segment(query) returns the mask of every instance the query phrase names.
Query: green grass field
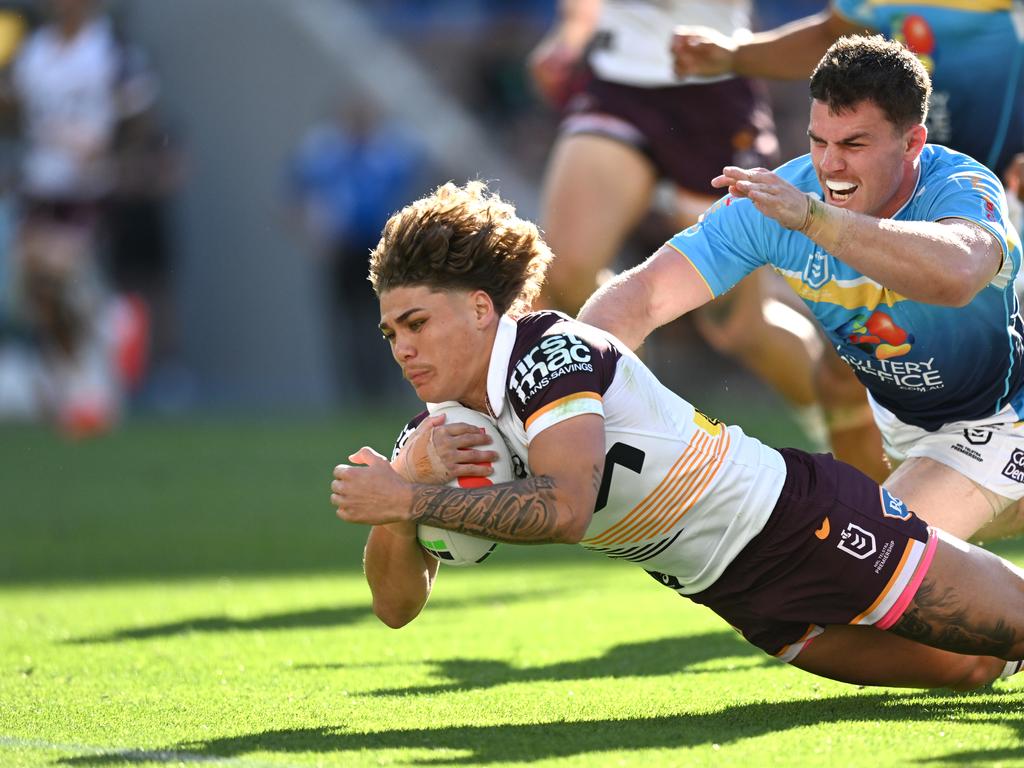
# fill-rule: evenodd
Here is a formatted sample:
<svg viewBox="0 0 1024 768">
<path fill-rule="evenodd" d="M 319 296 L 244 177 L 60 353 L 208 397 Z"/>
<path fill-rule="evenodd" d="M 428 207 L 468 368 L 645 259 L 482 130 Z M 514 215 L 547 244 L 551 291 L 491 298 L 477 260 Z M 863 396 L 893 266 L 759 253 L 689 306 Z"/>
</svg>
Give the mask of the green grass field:
<svg viewBox="0 0 1024 768">
<path fill-rule="evenodd" d="M 365 531 L 337 522 L 327 501 L 330 467 L 364 441 L 385 452 L 407 413 L 289 422 L 134 422 L 106 438 L 74 445 L 42 429 L 0 426 L 0 766 L 232 765 L 238 766 L 543 764 L 635 766 L 768 765 L 1024 765 L 1024 679 L 971 695 L 928 695 L 888 689 L 863 689 L 818 679 L 765 657 L 710 613 L 661 588 L 640 570 L 566 547 L 502 547 L 481 567 L 443 570 L 425 614 L 401 631 L 388 630 L 373 618 L 358 563 Z M 768 411 L 741 419 L 754 433 L 778 443 L 794 443 L 792 431 Z M 1004 545 L 1000 552 L 1024 564 L 1024 548 Z"/>
</svg>

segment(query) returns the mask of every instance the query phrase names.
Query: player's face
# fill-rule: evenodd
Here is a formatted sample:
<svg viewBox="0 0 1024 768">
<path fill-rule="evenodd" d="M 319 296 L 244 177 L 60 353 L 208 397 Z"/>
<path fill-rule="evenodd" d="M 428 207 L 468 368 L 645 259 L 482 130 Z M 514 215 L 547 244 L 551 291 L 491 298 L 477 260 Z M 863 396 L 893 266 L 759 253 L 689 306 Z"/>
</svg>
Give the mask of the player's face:
<svg viewBox="0 0 1024 768">
<path fill-rule="evenodd" d="M 909 198 L 916 184 L 917 172 L 916 162 L 926 137 L 924 126 L 915 126 L 900 132 L 886 117 L 877 105 L 869 101 L 861 101 L 854 109 L 838 114 L 830 113 L 827 104 L 813 99 L 808 131 L 812 161 L 827 203 L 856 212 L 883 218 L 893 215 Z"/>
<path fill-rule="evenodd" d="M 494 310 L 482 291 L 435 291 L 425 286 L 403 286 L 386 291 L 380 295 L 381 332 L 390 344 L 393 356 L 420 399 L 425 402 L 439 402 L 453 400 L 482 407 L 486 389 L 486 375 L 493 336 Z"/>
</svg>

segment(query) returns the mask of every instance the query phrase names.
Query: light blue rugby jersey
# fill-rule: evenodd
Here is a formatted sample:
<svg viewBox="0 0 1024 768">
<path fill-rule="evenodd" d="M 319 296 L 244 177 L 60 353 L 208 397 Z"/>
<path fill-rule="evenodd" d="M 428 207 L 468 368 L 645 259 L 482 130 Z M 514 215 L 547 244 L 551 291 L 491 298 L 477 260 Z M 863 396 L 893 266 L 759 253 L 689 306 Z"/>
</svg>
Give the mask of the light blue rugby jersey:
<svg viewBox="0 0 1024 768">
<path fill-rule="evenodd" d="M 893 0 L 832 0 L 831 6 L 837 14 L 855 23 L 862 24 L 902 43 L 919 56 L 931 75 L 933 87 L 928 124 L 930 141 L 964 152 L 1001 174 L 1014 155 L 1024 150 L 1024 4 L 1021 0 L 932 0 L 928 2 L 897 2 Z"/>
<path fill-rule="evenodd" d="M 1022 326 L 1012 285 L 1021 263 L 1020 237 L 1006 219 L 1006 202 L 1000 182 L 991 171 L 965 155 L 929 143 L 922 152 L 919 179 L 911 199 L 891 218 L 918 222 L 960 217 L 978 223 L 996 236 L 1005 255 L 1000 273 L 964 308 L 944 307 L 912 301 L 882 286 L 823 250 L 804 235 L 787 229 L 757 211 L 749 200 L 725 196 L 706 212 L 699 223 L 677 234 L 668 243 L 691 261 L 717 297 L 759 266 L 768 264 L 790 284 L 821 323 L 844 360 L 849 363 L 877 401 L 904 422 L 933 431 L 948 422 L 989 417 L 1008 403 L 1024 414 Z M 808 154 L 779 167 L 777 173 L 800 189 L 821 199 L 822 191 Z"/>
</svg>

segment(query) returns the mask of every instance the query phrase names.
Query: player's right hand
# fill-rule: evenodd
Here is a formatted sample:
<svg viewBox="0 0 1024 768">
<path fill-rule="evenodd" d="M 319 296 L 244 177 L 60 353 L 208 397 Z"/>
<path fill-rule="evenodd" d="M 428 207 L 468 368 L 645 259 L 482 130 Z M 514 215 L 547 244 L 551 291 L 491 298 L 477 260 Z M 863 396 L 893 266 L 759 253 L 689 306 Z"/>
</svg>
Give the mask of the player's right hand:
<svg viewBox="0 0 1024 768">
<path fill-rule="evenodd" d="M 715 76 L 732 73 L 733 69 L 733 60 L 737 45 L 734 39 L 708 27 L 694 26 L 679 26 L 674 29 L 672 41 L 670 46 L 674 62 L 674 71 L 677 77 L 702 76 Z"/>
<path fill-rule="evenodd" d="M 565 36 L 556 32 L 548 35 L 540 41 L 528 57 L 527 66 L 536 87 L 542 98 L 553 107 L 560 109 L 564 106 L 572 92 L 583 55 L 583 47 L 567 40 Z"/>
</svg>

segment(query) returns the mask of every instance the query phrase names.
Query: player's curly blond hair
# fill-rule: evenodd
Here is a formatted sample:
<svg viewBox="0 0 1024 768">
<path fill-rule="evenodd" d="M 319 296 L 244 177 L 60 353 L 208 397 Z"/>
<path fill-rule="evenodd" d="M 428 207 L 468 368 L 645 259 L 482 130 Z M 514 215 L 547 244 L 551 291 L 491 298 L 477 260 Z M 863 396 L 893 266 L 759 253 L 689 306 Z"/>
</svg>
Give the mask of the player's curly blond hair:
<svg viewBox="0 0 1024 768">
<path fill-rule="evenodd" d="M 529 311 L 540 290 L 552 254 L 535 224 L 517 217 L 514 207 L 495 194 L 489 194 L 484 182 L 472 181 L 461 187 L 449 182 L 391 216 L 385 226 L 380 240 L 370 257 L 369 279 L 377 296 L 395 287 L 425 285 L 434 290 L 483 290 L 490 295 L 498 312 L 516 317 Z"/>
</svg>

